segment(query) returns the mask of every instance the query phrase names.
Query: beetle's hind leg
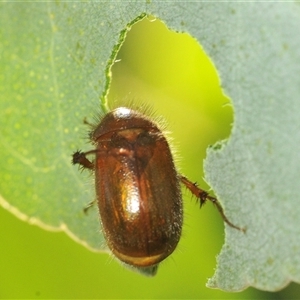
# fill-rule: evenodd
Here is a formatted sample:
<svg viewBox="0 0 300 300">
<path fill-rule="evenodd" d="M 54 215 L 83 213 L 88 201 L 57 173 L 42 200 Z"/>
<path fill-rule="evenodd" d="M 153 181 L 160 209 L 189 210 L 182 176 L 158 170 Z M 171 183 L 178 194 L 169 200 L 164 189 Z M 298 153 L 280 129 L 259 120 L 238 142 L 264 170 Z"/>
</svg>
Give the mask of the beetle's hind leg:
<svg viewBox="0 0 300 300">
<path fill-rule="evenodd" d="M 245 232 L 245 229 L 237 226 L 230 222 L 224 213 L 222 206 L 216 198 L 211 196 L 204 190 L 203 190 L 197 186 L 197 184 L 192 182 L 185 177 L 179 174 L 179 178 L 182 183 L 183 184 L 189 189 L 191 193 L 197 197 L 200 201 L 200 207 L 201 207 L 205 204 L 207 200 L 211 201 L 217 208 L 223 219 L 228 225 L 238 230 Z"/>
</svg>

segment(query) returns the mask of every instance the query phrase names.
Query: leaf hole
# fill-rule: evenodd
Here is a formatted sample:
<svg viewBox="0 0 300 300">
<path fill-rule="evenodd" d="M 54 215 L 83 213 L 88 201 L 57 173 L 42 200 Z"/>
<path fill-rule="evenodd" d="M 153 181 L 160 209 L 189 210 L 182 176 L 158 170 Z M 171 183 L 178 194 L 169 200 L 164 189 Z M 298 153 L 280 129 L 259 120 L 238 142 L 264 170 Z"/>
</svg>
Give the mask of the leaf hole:
<svg viewBox="0 0 300 300">
<path fill-rule="evenodd" d="M 162 115 L 167 121 L 167 129 L 171 134 L 176 149 L 179 154 L 179 166 L 181 171 L 198 181 L 201 186 L 208 187 L 201 179 L 203 175 L 203 160 L 206 154 L 206 149 L 210 146 L 229 137 L 233 120 L 233 111 L 230 99 L 225 96 L 222 91 L 216 69 L 211 61 L 195 38 L 186 33 L 179 33 L 168 29 L 164 23 L 158 19 L 148 16 L 133 25 L 126 35 L 125 40 L 117 55 L 116 61 L 111 70 L 112 74 L 112 79 L 107 102 L 115 105 L 123 105 L 131 100 L 135 102 L 150 105 L 157 115 Z"/>
</svg>

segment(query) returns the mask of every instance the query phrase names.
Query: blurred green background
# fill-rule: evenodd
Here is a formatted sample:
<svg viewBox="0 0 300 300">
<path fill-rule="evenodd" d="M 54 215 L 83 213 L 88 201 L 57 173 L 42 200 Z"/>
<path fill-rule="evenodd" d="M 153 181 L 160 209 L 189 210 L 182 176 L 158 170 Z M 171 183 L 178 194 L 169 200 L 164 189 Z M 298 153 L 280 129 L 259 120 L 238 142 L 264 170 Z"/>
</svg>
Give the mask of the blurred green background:
<svg viewBox="0 0 300 300">
<path fill-rule="evenodd" d="M 214 208 L 209 202 L 201 211 L 195 200 L 183 188 L 185 212 L 183 235 L 178 248 L 172 256 L 162 263 L 155 278 L 148 278 L 126 269 L 107 254 L 93 253 L 73 241 L 63 233 L 52 233 L 20 221 L 0 207 L 0 242 L 1 246 L 0 267 L 0 298 L 170 298 L 229 299 L 297 299 L 299 294 L 299 286 L 293 283 L 283 291 L 276 293 L 263 292 L 250 288 L 240 293 L 229 293 L 205 288 L 206 279 L 213 275 L 216 256 L 220 250 L 224 239 L 223 222 Z M 134 25 L 128 34 L 112 70 L 112 83 L 108 97 L 110 106 L 125 105 L 130 101 L 150 105 L 158 116 L 163 116 L 168 125 L 167 130 L 171 132 L 171 143 L 176 151 L 179 170 L 192 180 L 197 182 L 205 189 L 210 187 L 202 180 L 203 174 L 202 167 L 207 147 L 229 136 L 233 119 L 233 110 L 229 99 L 225 97 L 220 89 L 220 83 L 212 63 L 194 39 L 186 34 L 176 33 L 168 30 L 163 23 L 153 18 L 148 18 Z"/>
</svg>

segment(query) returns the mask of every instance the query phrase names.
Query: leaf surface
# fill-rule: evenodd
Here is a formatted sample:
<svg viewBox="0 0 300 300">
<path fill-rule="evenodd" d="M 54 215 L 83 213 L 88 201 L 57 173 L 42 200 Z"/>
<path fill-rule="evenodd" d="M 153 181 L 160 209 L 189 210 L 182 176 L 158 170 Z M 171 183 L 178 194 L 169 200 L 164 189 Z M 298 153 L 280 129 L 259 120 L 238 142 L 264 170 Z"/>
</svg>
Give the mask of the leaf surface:
<svg viewBox="0 0 300 300">
<path fill-rule="evenodd" d="M 146 14 L 151 14 L 161 19 L 172 29 L 189 33 L 199 41 L 213 61 L 219 73 L 224 91 L 232 100 L 235 111 L 235 119 L 231 137 L 227 142 L 209 149 L 205 164 L 206 178 L 222 203 L 229 218 L 236 224 L 248 228 L 245 234 L 227 227 L 225 244 L 218 259 L 218 267 L 214 276 L 208 283 L 209 287 L 238 291 L 250 285 L 265 290 L 278 290 L 291 281 L 300 282 L 299 242 L 300 224 L 298 170 L 300 137 L 299 133 L 300 123 L 299 97 L 300 91 L 300 40 L 298 32 L 300 25 L 299 3 L 190 3 L 149 1 L 137 2 L 98 2 L 1 3 L 0 8 L 0 38 L 1 48 L 0 69 L 0 142 L 1 146 L 0 169 L 0 204 L 20 218 L 47 229 L 65 231 L 77 241 L 95 250 L 106 250 L 98 219 L 96 210 L 90 210 L 88 219 L 83 212 L 83 207 L 95 197 L 93 190 L 93 178 L 86 172 L 80 173 L 70 162 L 72 153 L 83 144 L 81 139 L 87 134 L 82 118 L 93 119 L 96 111 L 107 110 L 105 98 L 109 85 L 111 65 L 130 25 Z M 81 150 L 89 150 L 91 146 L 87 142 Z"/>
</svg>

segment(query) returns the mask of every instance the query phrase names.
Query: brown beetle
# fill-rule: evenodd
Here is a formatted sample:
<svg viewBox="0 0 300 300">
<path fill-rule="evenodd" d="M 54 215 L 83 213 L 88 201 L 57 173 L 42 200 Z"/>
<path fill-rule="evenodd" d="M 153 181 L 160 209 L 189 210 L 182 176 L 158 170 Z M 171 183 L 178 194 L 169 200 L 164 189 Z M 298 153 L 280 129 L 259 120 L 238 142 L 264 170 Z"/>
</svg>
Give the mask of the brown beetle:
<svg viewBox="0 0 300 300">
<path fill-rule="evenodd" d="M 154 268 L 174 251 L 180 239 L 183 219 L 182 198 L 180 181 L 199 199 L 201 205 L 207 200 L 212 201 L 217 207 L 226 223 L 232 227 L 240 230 L 226 218 L 218 201 L 199 188 L 185 177 L 178 174 L 176 170 L 168 143 L 158 126 L 146 116 L 138 112 L 124 107 L 120 107 L 106 114 L 90 135 L 92 142 L 96 145 L 96 149 L 86 152 L 77 151 L 73 155 L 73 164 L 79 164 L 83 167 L 94 170 L 95 174 L 95 184 L 97 200 L 103 231 L 108 245 L 113 254 L 121 261 L 131 266 L 141 268 Z M 96 156 L 93 163 L 85 157 L 92 154 Z"/>
</svg>

